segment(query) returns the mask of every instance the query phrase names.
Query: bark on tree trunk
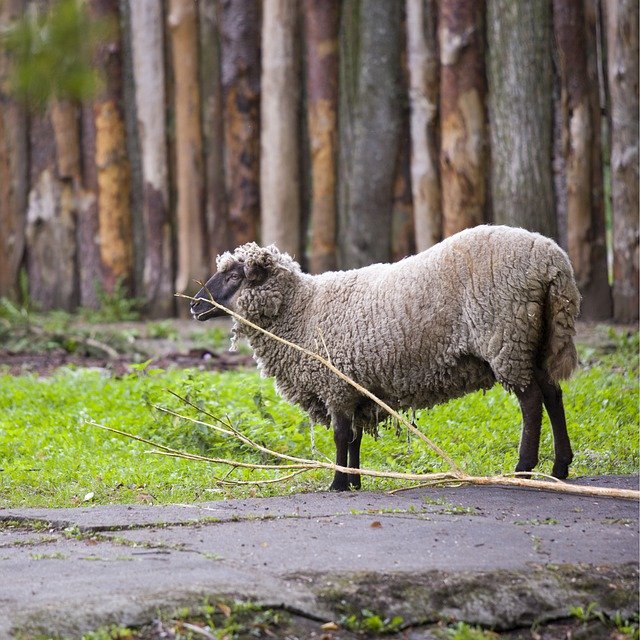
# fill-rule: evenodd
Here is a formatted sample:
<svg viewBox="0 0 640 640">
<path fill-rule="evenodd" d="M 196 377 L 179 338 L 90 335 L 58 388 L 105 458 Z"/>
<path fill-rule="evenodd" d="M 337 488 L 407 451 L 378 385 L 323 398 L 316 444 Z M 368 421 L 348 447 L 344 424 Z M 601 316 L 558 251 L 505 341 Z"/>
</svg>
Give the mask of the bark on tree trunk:
<svg viewBox="0 0 640 640">
<path fill-rule="evenodd" d="M 439 67 L 437 41 L 437 5 L 435 0 L 406 0 L 407 46 L 409 81 L 409 95 L 411 111 L 411 172 L 416 249 L 421 252 L 437 243 L 442 237 L 441 189 L 438 162 L 439 154 L 438 131 Z"/>
<path fill-rule="evenodd" d="M 441 147 L 440 154 L 440 166 L 442 193 L 443 236 L 447 236 L 484 221 L 486 200 L 486 161 L 485 86 L 483 24 L 484 0 L 442 0 L 439 6 L 438 29 L 441 69 L 440 92 Z"/>
<path fill-rule="evenodd" d="M 28 181 L 27 152 L 27 119 L 24 107 L 9 96 L 7 82 L 11 67 L 11 62 L 4 49 L 0 47 L 0 230 L 0 297 L 4 296 L 17 301 L 19 294 L 18 278 L 24 255 Z M 4 0 L 0 4 L 0 32 L 24 12 L 24 0 Z"/>
<path fill-rule="evenodd" d="M 105 85 L 101 95 L 93 101 L 95 136 L 95 163 L 97 167 L 99 242 L 103 278 L 102 285 L 105 291 L 111 293 L 120 283 L 126 292 L 131 292 L 133 283 L 133 244 L 130 202 L 130 171 L 127 153 L 125 125 L 122 106 L 122 67 L 120 29 L 115 28 L 110 40 L 102 42 L 98 48 L 96 66 L 104 70 Z M 109 18 L 114 26 L 119 25 L 119 9 L 118 0 L 89 0 L 90 11 L 97 18 Z"/>
<path fill-rule="evenodd" d="M 552 32 L 550 4 L 543 2 L 512 2 L 508 0 L 488 0 L 487 23 L 488 53 L 488 99 L 491 136 L 491 184 L 494 222 L 524 227 L 556 238 L 556 221 L 552 170 L 552 87 L 551 44 Z"/>
<path fill-rule="evenodd" d="M 391 256 L 392 204 L 400 121 L 399 97 L 400 47 L 400 24 L 401 4 L 384 0 L 348 0 L 343 3 L 343 17 L 341 30 L 340 75 L 340 161 L 339 210 L 340 263 L 342 268 L 356 268 L 375 262 L 388 262 Z"/>
<path fill-rule="evenodd" d="M 306 88 L 307 92 L 307 121 L 311 161 L 310 253 L 309 259 L 311 273 L 319 273 L 335 269 L 337 264 L 336 243 L 337 216 L 336 209 L 338 81 L 338 39 L 341 4 L 336 0 L 304 0 L 304 9 L 307 58 Z"/>
<path fill-rule="evenodd" d="M 73 310 L 77 304 L 76 271 L 75 214 L 74 210 L 75 202 L 72 183 L 70 177 L 74 170 L 74 153 L 65 140 L 66 135 L 73 136 L 73 126 L 77 127 L 74 106 L 67 104 L 56 104 L 54 109 L 49 108 L 46 113 L 37 115 L 32 118 L 30 130 L 31 170 L 26 236 L 27 250 L 27 267 L 29 282 L 29 297 L 42 310 L 58 309 Z"/>
<path fill-rule="evenodd" d="M 396 166 L 392 220 L 392 249 L 391 260 L 397 261 L 416 252 L 414 226 L 414 210 L 411 189 L 411 145 L 409 115 L 408 110 L 403 109 L 399 151 Z"/>
<path fill-rule="evenodd" d="M 142 168 L 142 209 L 144 236 L 144 265 L 142 285 L 142 296 L 145 301 L 146 311 L 151 317 L 165 317 L 172 314 L 174 309 L 171 231 L 168 207 L 168 182 L 165 106 L 163 20 L 162 7 L 158 0 L 129 0 L 131 26 L 133 69 L 135 84 L 135 99 Z"/>
<path fill-rule="evenodd" d="M 604 97 L 601 101 L 601 81 L 604 77 L 602 63 L 602 24 L 599 0 L 585 0 L 586 40 L 588 85 L 593 137 L 590 153 L 592 194 L 591 199 L 591 279 L 585 291 L 581 307 L 583 317 L 595 320 L 604 320 L 612 317 L 612 298 L 611 287 L 609 283 L 605 218 L 603 171 L 602 117 Z"/>
<path fill-rule="evenodd" d="M 638 122 L 639 112 L 638 89 L 638 58 L 639 46 L 638 25 L 639 9 L 636 0 L 606 0 L 607 71 L 610 103 L 611 196 L 613 227 L 614 276 L 613 291 L 614 319 L 620 322 L 637 322 L 639 313 L 639 246 L 638 223 L 639 189 Z"/>
<path fill-rule="evenodd" d="M 77 243 L 78 257 L 77 261 L 80 303 L 82 307 L 95 309 L 99 308 L 99 298 L 98 294 L 103 282 L 100 246 L 98 208 L 98 169 L 95 162 L 96 152 L 95 141 L 96 133 L 94 121 L 93 105 L 89 103 L 82 106 L 81 121 L 82 167 L 82 180 L 83 188 L 78 201 L 77 222 Z"/>
<path fill-rule="evenodd" d="M 297 52 L 297 0 L 270 0 L 263 5 L 262 46 L 260 195 L 261 199 L 261 240 L 264 245 L 275 243 L 280 250 L 297 257 L 300 253 L 300 192 L 298 148 L 298 111 L 299 105 Z"/>
<path fill-rule="evenodd" d="M 602 299 L 600 286 L 603 274 L 606 283 L 606 263 L 594 262 L 594 218 L 603 210 L 594 200 L 592 160 L 596 128 L 599 124 L 599 118 L 594 124 L 587 63 L 586 30 L 583 0 L 553 0 L 553 18 L 560 87 L 561 139 L 561 156 L 564 170 L 561 175 L 566 196 L 567 230 L 567 248 L 583 298 L 582 307 L 582 317 L 586 319 L 602 319 L 606 309 L 606 299 Z M 604 269 L 604 273 L 597 274 L 596 269 Z"/>
<path fill-rule="evenodd" d="M 234 245 L 256 240 L 258 227 L 260 204 L 259 184 L 260 118 L 260 62 L 261 4 L 253 0 L 220 0 L 222 37 L 222 81 L 224 108 L 225 152 L 225 168 L 231 237 Z"/>
<path fill-rule="evenodd" d="M 200 122 L 200 100 L 198 78 L 197 20 L 195 6 L 192 0 L 171 0 L 168 21 L 171 30 L 175 91 L 177 183 L 177 222 L 178 246 L 176 291 L 184 293 L 194 288 L 194 280 L 205 281 L 209 268 L 207 252 L 207 240 L 203 209 L 202 138 Z M 185 314 L 187 309 L 182 304 L 179 308 Z"/>
<path fill-rule="evenodd" d="M 228 213 L 224 169 L 224 138 L 221 69 L 220 17 L 217 2 L 199 2 L 200 52 L 200 71 L 202 94 L 202 114 L 204 149 L 205 206 L 211 269 L 215 271 L 215 260 L 218 255 L 232 248 L 229 234 Z"/>
</svg>

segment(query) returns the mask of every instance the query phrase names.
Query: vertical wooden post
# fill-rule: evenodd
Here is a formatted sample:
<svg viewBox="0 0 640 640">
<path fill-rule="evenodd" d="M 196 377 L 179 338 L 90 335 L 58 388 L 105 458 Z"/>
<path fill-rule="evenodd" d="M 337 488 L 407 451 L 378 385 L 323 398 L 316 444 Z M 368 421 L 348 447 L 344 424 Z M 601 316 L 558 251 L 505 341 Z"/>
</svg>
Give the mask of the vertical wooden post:
<svg viewBox="0 0 640 640">
<path fill-rule="evenodd" d="M 441 0 L 439 6 L 438 25 L 439 47 L 441 67 L 440 96 L 441 145 L 440 156 L 440 169 L 442 184 L 443 235 L 448 236 L 465 228 L 477 225 L 485 220 L 487 155 L 485 113 L 485 83 L 483 29 L 484 0 Z"/>
<path fill-rule="evenodd" d="M 275 243 L 280 249 L 298 257 L 300 253 L 300 204 L 298 112 L 299 105 L 296 25 L 298 16 L 296 0 L 270 0 L 263 4 L 262 43 L 260 192 L 261 198 L 261 240 L 263 244 Z"/>
<path fill-rule="evenodd" d="M 439 168 L 438 122 L 439 80 L 440 76 L 437 43 L 437 3 L 433 0 L 406 0 L 407 49 L 409 80 L 409 96 L 411 112 L 411 172 L 416 250 L 422 251 L 432 246 L 440 240 L 442 235 L 442 207 Z"/>
<path fill-rule="evenodd" d="M 341 6 L 339 0 L 304 0 L 305 32 L 307 59 L 306 79 L 307 101 L 307 121 L 311 159 L 310 253 L 309 260 L 311 273 L 317 273 L 335 269 L 337 264 L 336 245 L 337 221 L 336 200 L 338 137 L 338 34 Z"/>
</svg>

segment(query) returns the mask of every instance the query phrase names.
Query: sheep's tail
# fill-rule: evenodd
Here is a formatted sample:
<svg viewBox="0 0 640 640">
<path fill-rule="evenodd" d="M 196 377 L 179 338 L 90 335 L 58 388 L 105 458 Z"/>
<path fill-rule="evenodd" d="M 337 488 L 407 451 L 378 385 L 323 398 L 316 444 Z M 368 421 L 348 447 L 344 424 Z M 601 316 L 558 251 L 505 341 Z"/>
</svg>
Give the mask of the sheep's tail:
<svg viewBox="0 0 640 640">
<path fill-rule="evenodd" d="M 549 283 L 546 301 L 546 345 L 544 361 L 544 368 L 554 382 L 569 378 L 577 366 L 578 362 L 578 357 L 574 342 L 575 331 L 575 323 L 580 307 L 580 296 L 568 258 L 564 257 L 563 263 Z"/>
</svg>

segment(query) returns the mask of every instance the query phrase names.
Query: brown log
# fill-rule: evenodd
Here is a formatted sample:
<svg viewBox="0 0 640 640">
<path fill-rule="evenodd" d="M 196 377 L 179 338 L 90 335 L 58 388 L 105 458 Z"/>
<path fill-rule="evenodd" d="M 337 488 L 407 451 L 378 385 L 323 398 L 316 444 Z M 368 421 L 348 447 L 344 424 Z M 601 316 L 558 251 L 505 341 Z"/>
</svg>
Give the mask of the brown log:
<svg viewBox="0 0 640 640">
<path fill-rule="evenodd" d="M 93 102 L 93 119 L 95 130 L 95 162 L 97 169 L 98 193 L 97 197 L 99 232 L 100 240 L 99 244 L 102 267 L 102 289 L 111 294 L 119 283 L 127 291 L 131 291 L 133 284 L 133 241 L 130 202 L 130 170 L 127 152 L 125 124 L 122 106 L 122 69 L 121 36 L 119 25 L 120 14 L 118 0 L 88 0 L 89 11 L 97 19 L 108 19 L 114 27 L 107 40 L 101 42 L 98 48 L 95 61 L 96 67 L 104 71 L 104 86 L 100 94 Z"/>
<path fill-rule="evenodd" d="M 339 124 L 340 132 L 339 237 L 340 267 L 345 268 L 356 268 L 375 262 L 388 262 L 391 257 L 391 235 L 394 179 L 400 130 L 400 93 L 399 88 L 400 62 L 401 3 L 383 0 L 349 0 L 344 2 L 340 39 L 340 97 Z"/>
<path fill-rule="evenodd" d="M 608 275 L 607 242 L 606 237 L 602 130 L 604 97 L 601 101 L 601 88 L 603 97 L 605 92 L 601 86 L 601 75 L 603 62 L 602 49 L 602 22 L 599 0 L 585 0 L 586 46 L 589 100 L 591 115 L 593 138 L 591 148 L 591 230 L 590 234 L 591 252 L 591 280 L 584 288 L 581 309 L 582 317 L 594 320 L 604 320 L 612 317 L 612 293 Z"/>
<path fill-rule="evenodd" d="M 593 139 L 593 129 L 589 101 L 583 0 L 553 0 L 553 22 L 561 89 L 560 100 L 562 116 L 562 154 L 564 161 L 564 178 L 566 182 L 567 232 L 567 247 L 578 285 L 582 290 L 591 278 L 591 249 L 589 239 L 591 224 L 591 162 L 590 151 Z"/>
<path fill-rule="evenodd" d="M 582 295 L 581 315 L 585 319 L 604 319 L 610 315 L 610 297 L 607 280 L 606 253 L 602 251 L 604 240 L 604 214 L 601 189 L 594 189 L 594 181 L 602 179 L 595 172 L 602 167 L 594 166 L 594 157 L 599 158 L 601 153 L 599 129 L 600 125 L 597 73 L 589 73 L 586 23 L 583 0 L 553 0 L 553 19 L 560 90 L 560 156 L 562 171 L 559 177 L 561 190 L 564 195 L 562 204 L 566 209 L 567 231 L 567 248 Z M 594 36 L 591 41 L 594 46 L 596 41 Z M 591 82 L 597 83 L 592 89 Z"/>
<path fill-rule="evenodd" d="M 486 169 L 485 82 L 483 34 L 484 0 L 442 0 L 439 5 L 438 32 L 441 68 L 440 93 L 440 111 L 441 133 L 440 169 L 442 185 L 443 236 L 447 236 L 485 221 Z"/>
<path fill-rule="evenodd" d="M 24 107 L 18 102 L 10 97 L 7 83 L 11 68 L 11 62 L 4 49 L 0 46 L 0 230 L 0 297 L 5 296 L 17 301 L 19 295 L 18 276 L 24 257 L 28 180 L 27 151 L 27 120 Z M 0 4 L 0 32 L 24 12 L 24 0 L 3 0 Z"/>
<path fill-rule="evenodd" d="M 438 242 L 442 236 L 442 207 L 439 168 L 438 116 L 439 84 L 440 79 L 437 40 L 437 3 L 433 0 L 406 0 L 407 49 L 409 80 L 409 98 L 411 109 L 411 170 L 416 249 L 421 252 Z"/>
<path fill-rule="evenodd" d="M 261 223 L 261 242 L 266 245 L 274 243 L 283 251 L 295 256 L 300 255 L 300 201 L 298 113 L 299 103 L 298 77 L 297 0 L 270 0 L 263 4 L 261 98 L 261 148 L 260 171 Z"/>
<path fill-rule="evenodd" d="M 512 2 L 508 0 L 487 0 L 487 56 L 488 102 L 491 143 L 491 193 L 494 222 L 523 227 L 555 238 L 557 231 L 552 169 L 552 144 L 553 134 L 552 111 L 552 28 L 550 4 L 543 2 Z"/>
<path fill-rule="evenodd" d="M 200 73 L 204 150 L 205 203 L 207 229 L 211 268 L 215 271 L 215 258 L 225 251 L 233 248 L 229 235 L 229 227 L 224 168 L 224 138 L 220 48 L 220 25 L 219 8 L 217 2 L 199 2 Z"/>
<path fill-rule="evenodd" d="M 156 0 L 129 0 L 131 37 L 137 128 L 140 147 L 142 178 L 142 212 L 144 236 L 144 261 L 141 296 L 145 302 L 145 310 L 152 317 L 164 317 L 172 314 L 174 307 L 173 286 L 172 242 L 168 203 L 168 177 L 165 109 L 166 101 L 164 78 L 164 23 L 161 3 Z"/>
<path fill-rule="evenodd" d="M 311 161 L 310 247 L 309 262 L 312 274 L 335 269 L 337 264 L 336 245 L 337 212 L 336 207 L 338 83 L 338 32 L 340 17 L 340 4 L 338 0 L 304 0 L 305 35 L 307 56 L 306 82 L 307 98 L 307 121 Z"/>
<path fill-rule="evenodd" d="M 51 110 L 32 116 L 30 130 L 30 184 L 26 234 L 27 254 L 27 270 L 29 282 L 29 298 L 42 310 L 58 309 L 73 310 L 77 304 L 76 275 L 75 202 L 72 184 L 65 175 L 70 168 L 69 160 L 74 154 L 67 148 L 58 148 L 56 142 L 64 139 L 65 133 L 74 134 L 61 128 L 73 125 L 75 108 L 67 104 L 58 104 L 56 116 L 52 117 Z"/>
<path fill-rule="evenodd" d="M 171 0 L 168 21 L 171 33 L 175 90 L 176 139 L 177 189 L 177 235 L 178 255 L 177 259 L 176 292 L 184 292 L 194 286 L 194 280 L 204 280 L 209 269 L 206 229 L 204 222 L 203 197 L 202 137 L 200 122 L 200 99 L 198 77 L 198 38 L 196 9 L 192 0 Z"/>
<path fill-rule="evenodd" d="M 639 45 L 638 26 L 639 8 L 636 0 L 607 0 L 605 4 L 607 57 L 607 75 L 610 103 L 609 107 L 611 164 L 611 196 L 613 227 L 614 280 L 613 289 L 614 319 L 620 322 L 637 322 L 639 314 L 639 236 L 638 224 L 639 192 L 638 184 L 639 174 L 638 138 L 639 134 L 638 65 Z"/>
<path fill-rule="evenodd" d="M 231 238 L 234 245 L 256 240 L 257 236 L 260 205 L 259 183 L 260 119 L 260 56 L 261 4 L 256 0 L 220 0 L 222 45 L 221 49 L 222 71 L 221 75 L 224 107 L 225 154 L 225 169 Z"/>
<path fill-rule="evenodd" d="M 398 157 L 397 159 L 392 218 L 392 241 L 391 260 L 397 261 L 416 252 L 416 245 L 414 215 L 414 206 L 412 197 L 411 154 L 411 143 L 409 117 L 408 110 L 404 110 Z"/>
<path fill-rule="evenodd" d="M 95 161 L 95 139 L 96 133 L 94 121 L 93 104 L 89 103 L 82 106 L 81 118 L 82 185 L 82 189 L 78 202 L 76 231 L 77 235 L 77 262 L 80 306 L 97 310 L 99 306 L 99 293 L 102 287 L 103 278 L 102 273 L 102 263 L 100 255 L 100 243 L 98 209 L 98 171 Z"/>
</svg>

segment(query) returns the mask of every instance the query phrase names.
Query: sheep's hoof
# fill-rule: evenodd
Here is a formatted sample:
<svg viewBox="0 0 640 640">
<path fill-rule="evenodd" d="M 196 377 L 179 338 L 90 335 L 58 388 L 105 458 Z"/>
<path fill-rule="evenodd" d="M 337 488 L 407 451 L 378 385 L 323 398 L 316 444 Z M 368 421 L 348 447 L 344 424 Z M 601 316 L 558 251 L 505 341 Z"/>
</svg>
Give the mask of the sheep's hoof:
<svg viewBox="0 0 640 640">
<path fill-rule="evenodd" d="M 555 461 L 552 471 L 552 476 L 558 479 L 563 480 L 567 478 L 569 474 L 569 463 Z"/>
<path fill-rule="evenodd" d="M 361 478 L 359 474 L 350 474 L 349 477 L 349 484 L 353 489 L 358 490 L 361 488 Z"/>
<path fill-rule="evenodd" d="M 516 477 L 526 479 L 531 479 L 531 474 L 524 475 L 524 473 L 532 471 L 536 464 L 532 464 L 525 462 L 519 462 L 514 470 L 518 473 L 523 474 Z"/>
<path fill-rule="evenodd" d="M 346 474 L 340 474 L 340 476 L 336 476 L 328 490 L 332 491 L 350 491 L 350 485 L 348 477 Z"/>
</svg>

